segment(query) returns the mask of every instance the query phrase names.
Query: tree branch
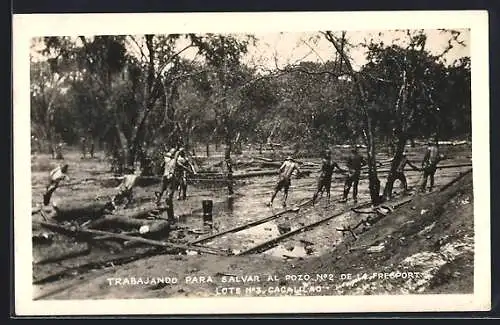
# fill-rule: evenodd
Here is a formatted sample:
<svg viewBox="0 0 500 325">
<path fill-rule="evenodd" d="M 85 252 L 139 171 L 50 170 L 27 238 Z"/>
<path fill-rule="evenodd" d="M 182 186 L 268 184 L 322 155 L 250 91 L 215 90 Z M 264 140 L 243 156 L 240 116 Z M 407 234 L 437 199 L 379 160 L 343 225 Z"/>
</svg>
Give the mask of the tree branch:
<svg viewBox="0 0 500 325">
<path fill-rule="evenodd" d="M 128 35 L 129 37 L 132 41 L 137 47 L 139 50 L 141 54 L 141 58 L 144 59 L 148 58 L 147 57 L 143 51 L 141 46 L 139 45 L 137 41 L 132 35 Z"/>
</svg>

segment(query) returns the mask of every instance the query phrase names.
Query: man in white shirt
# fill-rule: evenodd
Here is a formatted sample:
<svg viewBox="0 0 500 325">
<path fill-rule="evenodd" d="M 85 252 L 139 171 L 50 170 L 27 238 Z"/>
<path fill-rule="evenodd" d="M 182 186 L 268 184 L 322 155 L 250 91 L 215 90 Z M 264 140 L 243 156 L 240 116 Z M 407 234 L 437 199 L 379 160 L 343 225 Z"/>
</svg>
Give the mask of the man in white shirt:
<svg viewBox="0 0 500 325">
<path fill-rule="evenodd" d="M 50 171 L 49 176 L 49 184 L 47 185 L 45 194 L 43 196 L 43 202 L 45 206 L 49 204 L 52 195 L 59 185 L 62 180 L 69 180 L 69 175 L 68 177 L 67 172 L 69 167 L 68 164 L 63 164 L 65 165 L 59 166 Z"/>
<path fill-rule="evenodd" d="M 130 203 L 132 202 L 133 198 L 133 189 L 135 186 L 140 175 L 140 169 L 136 168 L 134 172 L 131 168 L 127 169 L 122 181 L 118 188 L 118 192 L 112 199 L 112 205 L 116 208 L 117 204 L 120 204 L 125 198 L 127 201 L 124 207 L 127 208 Z"/>
</svg>

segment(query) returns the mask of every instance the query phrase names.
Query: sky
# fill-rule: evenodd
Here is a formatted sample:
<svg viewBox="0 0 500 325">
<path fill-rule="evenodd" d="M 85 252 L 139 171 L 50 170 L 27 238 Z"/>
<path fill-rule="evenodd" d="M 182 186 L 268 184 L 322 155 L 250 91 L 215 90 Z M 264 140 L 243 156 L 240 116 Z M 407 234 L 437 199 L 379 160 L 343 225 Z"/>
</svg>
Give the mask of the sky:
<svg viewBox="0 0 500 325">
<path fill-rule="evenodd" d="M 252 34 L 258 39 L 255 45 L 250 46 L 248 54 L 244 57 L 244 62 L 250 65 L 256 66 L 264 70 L 271 70 L 277 66 L 281 68 L 286 65 L 305 61 L 322 62 L 334 59 L 335 55 L 335 48 L 320 33 L 302 32 L 288 32 L 286 33 L 262 33 Z M 378 30 L 363 31 L 348 31 L 346 36 L 350 43 L 354 45 L 367 42 L 371 39 L 376 42 L 382 42 L 388 45 L 394 43 L 404 45 L 408 38 L 404 31 Z M 464 46 L 457 45 L 444 56 L 445 64 L 451 64 L 455 59 L 465 56 L 470 56 L 470 30 L 458 29 L 460 33 L 458 40 L 462 41 Z M 442 52 L 447 45 L 451 35 L 432 28 L 432 30 L 425 30 L 427 37 L 426 49 L 435 54 Z M 365 49 L 360 46 L 354 46 L 349 50 L 354 69 L 359 69 L 365 62 Z M 40 44 L 32 43 L 33 60 L 43 59 L 36 54 L 36 50 L 40 49 Z M 195 58 L 197 50 L 191 49 L 184 52 L 183 56 L 189 59 Z M 128 48 L 139 55 L 138 46 L 131 43 Z M 146 51 L 143 43 L 139 41 L 139 45 Z M 182 48 L 186 44 L 180 43 L 177 47 Z"/>
<path fill-rule="evenodd" d="M 252 48 L 249 54 L 246 58 L 247 62 L 252 62 L 263 65 L 270 68 L 276 65 L 274 58 L 278 58 L 277 64 L 281 67 L 287 64 L 291 64 L 301 61 L 311 61 L 320 62 L 330 60 L 335 57 L 335 48 L 322 36 L 317 37 L 320 33 L 285 33 L 279 34 L 275 33 L 273 34 L 267 34 L 255 35 L 259 39 L 258 46 Z M 346 35 L 352 45 L 369 42 L 372 39 L 377 42 L 383 42 L 388 45 L 392 43 L 401 44 L 406 44 L 407 37 L 404 32 L 394 31 L 382 31 L 375 30 L 371 31 L 348 31 Z M 437 30 L 424 30 L 428 38 L 426 48 L 433 54 L 441 53 L 446 48 L 448 40 L 450 36 Z M 464 46 L 456 46 L 445 56 L 446 62 L 444 63 L 450 64 L 456 59 L 465 56 L 470 56 L 470 32 L 467 30 L 459 30 L 461 33 L 458 39 L 464 42 Z M 365 54 L 365 49 L 360 46 L 353 46 L 350 50 L 350 55 L 353 63 L 353 67 L 357 69 L 366 63 Z"/>
</svg>

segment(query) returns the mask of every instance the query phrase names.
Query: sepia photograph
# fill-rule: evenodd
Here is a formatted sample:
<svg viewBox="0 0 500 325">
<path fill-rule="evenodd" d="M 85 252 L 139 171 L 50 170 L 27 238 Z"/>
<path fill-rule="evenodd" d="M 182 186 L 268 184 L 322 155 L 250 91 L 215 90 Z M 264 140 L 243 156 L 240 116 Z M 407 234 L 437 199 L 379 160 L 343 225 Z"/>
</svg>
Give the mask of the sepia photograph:
<svg viewBox="0 0 500 325">
<path fill-rule="evenodd" d="M 489 191 L 488 17 L 486 12 L 444 12 L 199 14 L 14 15 L 14 241 L 16 311 L 27 314 L 175 314 L 388 311 L 449 311 L 490 310 Z"/>
</svg>

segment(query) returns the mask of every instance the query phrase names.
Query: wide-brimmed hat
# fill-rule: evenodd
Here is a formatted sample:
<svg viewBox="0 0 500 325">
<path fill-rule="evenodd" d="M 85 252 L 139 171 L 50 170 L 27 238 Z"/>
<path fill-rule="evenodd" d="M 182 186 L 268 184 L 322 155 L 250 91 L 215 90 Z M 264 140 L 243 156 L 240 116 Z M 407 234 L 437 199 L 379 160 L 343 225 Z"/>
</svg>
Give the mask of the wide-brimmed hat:
<svg viewBox="0 0 500 325">
<path fill-rule="evenodd" d="M 285 160 L 293 161 L 293 158 L 291 156 L 287 156 Z"/>
</svg>

